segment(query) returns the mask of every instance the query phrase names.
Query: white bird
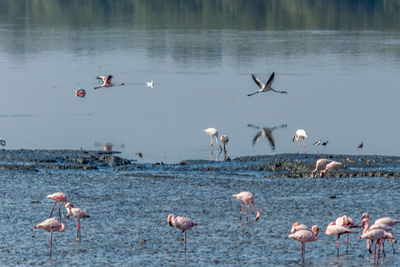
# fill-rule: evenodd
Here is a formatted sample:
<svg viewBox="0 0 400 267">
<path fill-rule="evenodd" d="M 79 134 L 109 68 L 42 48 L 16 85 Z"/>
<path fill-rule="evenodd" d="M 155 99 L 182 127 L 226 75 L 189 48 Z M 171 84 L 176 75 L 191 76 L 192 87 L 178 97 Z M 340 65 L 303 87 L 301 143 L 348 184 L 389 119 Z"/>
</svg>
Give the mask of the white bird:
<svg viewBox="0 0 400 267">
<path fill-rule="evenodd" d="M 252 73 L 252 77 L 254 81 L 260 88 L 259 90 L 253 93 L 251 93 L 247 95 L 248 97 L 261 92 L 274 91 L 272 92 L 287 94 L 287 92 L 285 91 L 279 91 L 272 88 L 271 86 L 274 80 L 274 71 L 269 78 L 266 84 L 265 84 L 253 74 Z"/>
<path fill-rule="evenodd" d="M 79 240 L 81 237 L 80 229 L 81 231 L 80 223 L 80 219 L 88 218 L 90 217 L 88 213 L 84 210 L 79 208 L 75 208 L 71 203 L 67 202 L 66 204 L 65 202 L 65 209 L 66 209 L 68 214 L 67 215 L 66 217 L 68 218 L 71 216 L 77 219 L 77 239 Z"/>
<path fill-rule="evenodd" d="M 319 140 L 317 141 L 313 144 L 316 148 L 317 154 L 319 154 L 319 152 L 318 148 L 321 143 L 321 141 Z"/>
<path fill-rule="evenodd" d="M 298 129 L 295 133 L 292 138 L 292 139 L 294 143 L 294 140 L 298 141 L 298 152 L 296 153 L 299 153 L 300 147 L 300 143 L 301 143 L 300 139 L 303 139 L 304 153 L 306 153 L 306 149 L 305 140 L 307 137 L 306 132 L 304 130 L 300 129 Z"/>
<path fill-rule="evenodd" d="M 111 81 L 113 77 L 112 75 L 107 76 L 109 77 L 103 76 L 99 76 L 95 78 L 98 79 L 102 80 L 103 83 L 99 86 L 93 88 L 96 89 L 105 87 L 120 86 L 125 84 L 123 83 L 115 84 L 114 85 Z"/>
<path fill-rule="evenodd" d="M 218 140 L 218 133 L 217 129 L 213 128 L 208 128 L 203 130 L 201 130 L 210 136 L 211 138 L 211 143 L 210 141 L 211 149 L 211 156 L 213 153 L 213 140 L 215 136 L 216 143 L 219 145 L 220 149 L 221 152 L 223 148 L 222 147 L 219 143 Z"/>
<path fill-rule="evenodd" d="M 146 82 L 146 86 L 152 88 L 153 90 L 153 80 L 149 82 Z"/>
</svg>

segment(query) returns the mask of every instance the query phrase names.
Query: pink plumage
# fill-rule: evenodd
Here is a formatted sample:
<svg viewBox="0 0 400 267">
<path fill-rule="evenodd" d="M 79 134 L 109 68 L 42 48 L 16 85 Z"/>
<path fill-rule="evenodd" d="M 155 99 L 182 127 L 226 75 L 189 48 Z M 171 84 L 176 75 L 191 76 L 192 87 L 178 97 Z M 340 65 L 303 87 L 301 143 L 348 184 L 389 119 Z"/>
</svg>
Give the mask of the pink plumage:
<svg viewBox="0 0 400 267">
<path fill-rule="evenodd" d="M 291 239 L 295 240 L 302 243 L 302 253 L 303 259 L 304 261 L 305 249 L 305 243 L 308 242 L 313 242 L 317 240 L 318 240 L 319 227 L 317 225 L 313 225 L 311 230 L 299 230 L 295 232 L 288 235 L 288 238 Z"/>
<path fill-rule="evenodd" d="M 384 224 L 388 226 L 393 227 L 394 225 L 399 223 L 400 222 L 399 220 L 395 220 L 389 217 L 382 217 L 384 218 L 380 218 L 376 220 L 374 224 Z"/>
<path fill-rule="evenodd" d="M 315 172 L 318 171 L 319 168 L 324 169 L 325 169 L 326 165 L 332 162 L 332 160 L 326 159 L 318 159 L 316 162 L 315 168 L 312 172 L 311 175 L 314 179 L 315 175 Z"/>
<path fill-rule="evenodd" d="M 52 238 L 53 232 L 64 232 L 65 229 L 65 225 L 60 221 L 56 218 L 55 217 L 53 218 L 49 218 L 42 222 L 34 226 L 34 228 L 41 228 L 45 230 L 46 231 L 51 232 L 50 245 L 50 256 L 52 253 Z"/>
<path fill-rule="evenodd" d="M 58 203 L 59 215 L 61 220 L 61 215 L 60 202 L 64 202 L 65 203 L 67 202 L 67 198 L 65 194 L 61 192 L 57 192 L 46 196 L 46 198 L 50 199 L 55 200 L 55 202 L 53 206 L 49 217 L 52 217 L 52 214 L 54 210 L 56 204 Z"/>
<path fill-rule="evenodd" d="M 80 240 L 81 236 L 81 234 L 80 219 L 87 218 L 89 218 L 90 217 L 86 211 L 82 209 L 78 208 L 76 208 L 69 202 L 65 204 L 65 207 L 67 211 L 67 218 L 69 218 L 71 216 L 77 219 L 77 239 Z"/>
<path fill-rule="evenodd" d="M 254 199 L 253 194 L 247 191 L 244 191 L 237 194 L 231 196 L 243 202 L 240 218 L 241 219 L 244 207 L 246 211 L 246 218 L 248 218 L 247 207 L 248 202 L 256 212 L 257 210 L 256 218 L 255 216 L 254 221 L 256 221 L 260 218 L 260 214 L 259 210 L 255 207 L 254 203 Z"/>
<path fill-rule="evenodd" d="M 304 224 L 299 223 L 301 222 L 295 222 L 292 226 L 291 231 L 290 233 L 292 234 L 300 230 L 311 230 Z"/>
<path fill-rule="evenodd" d="M 190 218 L 180 217 L 182 216 L 175 217 L 174 214 L 169 214 L 167 218 L 167 221 L 171 227 L 174 227 L 181 230 L 185 233 L 185 241 L 184 239 L 185 250 L 186 252 L 186 231 L 192 228 L 193 227 L 199 225 L 191 219 Z"/>
</svg>

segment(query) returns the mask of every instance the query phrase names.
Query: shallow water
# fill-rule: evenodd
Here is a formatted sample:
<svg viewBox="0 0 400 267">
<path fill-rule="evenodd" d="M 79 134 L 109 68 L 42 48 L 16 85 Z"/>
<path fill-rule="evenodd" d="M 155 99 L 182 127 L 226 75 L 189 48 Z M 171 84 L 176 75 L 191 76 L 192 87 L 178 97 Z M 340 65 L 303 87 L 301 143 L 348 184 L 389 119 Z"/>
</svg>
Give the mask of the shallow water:
<svg viewBox="0 0 400 267">
<path fill-rule="evenodd" d="M 287 238 L 292 222 L 299 221 L 308 225 L 316 224 L 320 226 L 319 240 L 306 245 L 305 265 L 316 266 L 373 266 L 373 257 L 365 250 L 365 242 L 358 240 L 359 232 L 351 234 L 349 252 L 344 254 L 345 243 L 342 237 L 340 257 L 336 257 L 336 238 L 324 235 L 326 225 L 337 217 L 346 214 L 359 222 L 362 212 L 368 212 L 373 220 L 381 216 L 392 216 L 398 219 L 399 205 L 395 200 L 400 198 L 400 180 L 383 178 L 297 179 L 286 178 L 280 179 L 256 177 L 250 174 L 232 175 L 213 173 L 159 173 L 159 177 L 133 172 L 103 171 L 42 171 L 38 173 L 0 172 L 0 192 L 1 196 L 0 229 L 3 242 L 0 246 L 0 265 L 52 265 L 56 266 L 87 265 L 151 265 L 155 266 L 168 265 L 189 266 L 250 264 L 267 265 L 301 265 L 301 244 Z M 53 237 L 53 256 L 49 257 L 49 242 L 50 234 L 40 229 L 33 229 L 33 225 L 46 219 L 53 204 L 44 196 L 55 191 L 64 191 L 75 206 L 86 208 L 92 218 L 82 221 L 82 241 L 76 241 L 76 219 L 63 220 L 67 224 L 65 233 L 55 233 Z M 241 203 L 230 195 L 247 189 L 254 194 L 256 207 L 262 212 L 259 222 L 252 222 L 255 212 L 249 207 L 249 221 L 239 221 Z M 190 217 L 200 225 L 188 231 L 187 252 L 185 257 L 180 231 L 169 226 L 166 220 L 168 213 Z M 384 265 L 390 266 L 400 263 L 400 256 L 387 247 L 387 256 L 379 261 Z M 398 235 L 400 230 L 395 227 L 393 234 Z"/>
</svg>

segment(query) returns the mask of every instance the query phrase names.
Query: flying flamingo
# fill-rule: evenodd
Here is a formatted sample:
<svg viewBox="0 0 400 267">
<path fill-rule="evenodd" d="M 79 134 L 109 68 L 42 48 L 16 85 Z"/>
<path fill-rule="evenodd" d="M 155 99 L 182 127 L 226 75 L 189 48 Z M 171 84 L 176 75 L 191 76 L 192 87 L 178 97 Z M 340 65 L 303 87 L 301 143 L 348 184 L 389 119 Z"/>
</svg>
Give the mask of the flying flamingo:
<svg viewBox="0 0 400 267">
<path fill-rule="evenodd" d="M 342 216 L 337 218 L 335 222 L 336 225 L 342 226 L 350 228 L 362 228 L 362 226 L 358 224 L 351 218 L 346 215 L 344 215 Z M 349 234 L 347 234 L 346 241 L 346 251 L 348 251 L 348 248 Z"/>
<path fill-rule="evenodd" d="M 313 170 L 311 174 L 312 178 L 316 177 L 315 176 L 315 172 L 317 172 L 319 168 L 325 169 L 326 165 L 327 165 L 332 162 L 332 160 L 326 159 L 322 158 L 324 159 L 319 159 L 316 161 L 316 165 L 314 170 Z"/>
<path fill-rule="evenodd" d="M 191 219 L 179 216 L 175 218 L 174 214 L 169 214 L 167 218 L 167 221 L 171 227 L 174 227 L 180 230 L 182 230 L 182 233 L 185 233 L 184 248 L 185 252 L 186 250 L 186 230 L 188 230 L 195 226 L 199 225 Z"/>
<path fill-rule="evenodd" d="M 220 139 L 223 144 L 224 156 L 224 160 L 227 160 L 227 144 L 229 141 L 229 137 L 226 135 L 222 135 Z"/>
<path fill-rule="evenodd" d="M 266 84 L 265 84 L 253 74 L 252 73 L 252 77 L 254 81 L 260 88 L 259 90 L 253 93 L 251 93 L 247 95 L 248 97 L 261 92 L 274 91 L 272 92 L 287 94 L 287 92 L 285 91 L 279 91 L 272 88 L 271 86 L 274 80 L 274 75 L 275 77 L 274 71 L 269 78 Z"/>
<path fill-rule="evenodd" d="M 340 225 L 336 225 L 336 223 L 334 222 L 330 222 L 332 223 L 329 223 L 326 229 L 326 235 L 330 236 L 331 235 L 336 235 L 337 237 L 337 254 L 339 257 L 339 243 L 340 235 L 347 233 L 352 233 L 352 230 L 349 228 L 345 226 Z"/>
<path fill-rule="evenodd" d="M 246 217 L 248 220 L 247 205 L 249 203 L 250 203 L 252 207 L 257 213 L 255 218 L 254 221 L 256 221 L 260 218 L 260 214 L 259 210 L 255 207 L 254 202 L 254 198 L 252 194 L 252 193 L 245 191 L 242 192 L 237 194 L 235 194 L 231 196 L 243 202 L 243 206 L 241 210 L 241 214 L 240 219 L 241 220 L 244 207 L 246 211 Z"/>
<path fill-rule="evenodd" d="M 203 130 L 201 130 L 210 136 L 211 138 L 210 147 L 211 145 L 211 160 L 213 157 L 213 138 L 215 137 L 216 142 L 219 146 L 220 147 L 220 151 L 222 151 L 222 146 L 219 144 L 218 139 L 218 133 L 217 129 L 213 128 L 208 128 Z"/>
<path fill-rule="evenodd" d="M 69 202 L 65 204 L 65 207 L 68 213 L 66 217 L 68 218 L 71 216 L 72 216 L 76 219 L 77 219 L 78 224 L 77 227 L 77 237 L 75 237 L 79 240 L 81 239 L 81 235 L 80 230 L 81 229 L 80 224 L 80 219 L 88 218 L 90 217 L 85 210 L 78 208 L 76 208 Z"/>
<path fill-rule="evenodd" d="M 304 263 L 305 249 L 305 243 L 308 242 L 312 242 L 318 240 L 318 236 L 319 228 L 317 225 L 314 225 L 313 224 L 311 232 L 310 230 L 299 230 L 295 232 L 288 235 L 288 238 L 291 239 L 295 240 L 302 243 L 302 255 L 303 261 Z"/>
<path fill-rule="evenodd" d="M 51 194 L 45 197 L 49 199 L 55 200 L 55 202 L 53 206 L 49 217 L 51 218 L 56 204 L 58 203 L 58 207 L 60 219 L 61 219 L 60 202 L 62 202 L 66 203 L 67 201 L 66 195 L 64 193 L 60 192 L 56 192 L 56 193 Z"/>
<path fill-rule="evenodd" d="M 386 239 L 393 240 L 394 238 L 392 234 L 381 229 L 369 229 L 369 219 L 365 217 L 362 221 L 364 229 L 362 235 L 358 238 L 362 239 L 366 239 L 369 240 L 373 242 L 375 241 L 374 254 L 374 261 L 375 263 L 376 255 L 376 247 L 378 244 L 378 257 L 380 256 L 379 255 L 381 240 Z"/>
<path fill-rule="evenodd" d="M 153 80 L 149 82 L 146 82 L 146 86 L 149 87 L 153 89 L 153 84 L 154 84 Z"/>
<path fill-rule="evenodd" d="M 306 147 L 305 140 L 307 137 L 306 132 L 304 130 L 300 129 L 297 129 L 295 133 L 292 138 L 292 139 L 294 143 L 294 140 L 298 141 L 298 152 L 296 153 L 299 153 L 300 147 L 300 141 L 301 143 L 300 139 L 303 139 L 304 153 L 306 153 Z"/>
<path fill-rule="evenodd" d="M 55 217 L 53 218 L 49 218 L 42 222 L 34 226 L 34 228 L 41 228 L 45 230 L 46 231 L 51 232 L 50 245 L 50 256 L 52 253 L 52 240 L 53 232 L 64 232 L 65 228 L 65 225 Z"/>
<path fill-rule="evenodd" d="M 343 165 L 342 163 L 334 161 L 333 161 L 329 163 L 325 166 L 325 169 L 320 171 L 320 178 L 323 178 L 324 177 L 326 172 L 330 170 L 332 170 L 339 167 Z M 333 178 L 333 170 L 331 174 L 332 176 Z"/>
<path fill-rule="evenodd" d="M 108 77 L 104 76 L 99 76 L 95 78 L 98 79 L 102 80 L 103 84 L 99 85 L 101 86 L 94 87 L 94 89 L 97 89 L 105 87 L 119 86 L 124 85 L 124 83 L 114 84 L 111 82 L 113 77 L 112 75 L 108 75 Z"/>
<path fill-rule="evenodd" d="M 253 146 L 263 137 L 266 137 L 268 140 L 271 146 L 272 150 L 275 150 L 275 141 L 272 135 L 272 132 L 277 129 L 280 128 L 286 128 L 287 126 L 287 124 L 283 124 L 279 126 L 270 127 L 261 127 L 250 124 L 246 125 L 249 127 L 255 128 L 260 130 L 259 131 L 254 137 L 252 142 Z"/>
</svg>

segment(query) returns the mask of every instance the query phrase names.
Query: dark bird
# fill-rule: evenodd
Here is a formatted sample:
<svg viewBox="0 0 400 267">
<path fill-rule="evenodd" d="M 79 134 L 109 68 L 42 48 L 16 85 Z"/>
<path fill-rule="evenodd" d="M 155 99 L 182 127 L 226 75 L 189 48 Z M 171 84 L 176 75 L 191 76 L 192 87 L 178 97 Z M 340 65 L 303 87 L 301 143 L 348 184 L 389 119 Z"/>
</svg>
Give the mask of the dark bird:
<svg viewBox="0 0 400 267">
<path fill-rule="evenodd" d="M 272 135 L 272 133 L 275 129 L 282 128 L 286 128 L 287 126 L 287 124 L 282 124 L 282 125 L 269 128 L 270 127 L 261 127 L 250 124 L 249 124 L 246 126 L 253 128 L 259 129 L 259 131 L 254 137 L 252 142 L 253 146 L 263 137 L 266 137 L 268 140 L 271 146 L 272 150 L 275 150 L 275 141 Z"/>
<path fill-rule="evenodd" d="M 248 97 L 261 92 L 274 91 L 272 92 L 287 94 L 287 92 L 285 91 L 279 91 L 272 88 L 271 86 L 274 80 L 274 71 L 269 78 L 266 84 L 265 84 L 253 74 L 252 73 L 252 77 L 254 81 L 260 88 L 259 90 L 253 93 L 251 93 L 247 95 Z"/>
<path fill-rule="evenodd" d="M 357 147 L 360 152 L 362 152 L 362 149 L 364 145 L 363 146 L 363 141 L 362 143 L 357 146 L 359 147 Z"/>
</svg>

